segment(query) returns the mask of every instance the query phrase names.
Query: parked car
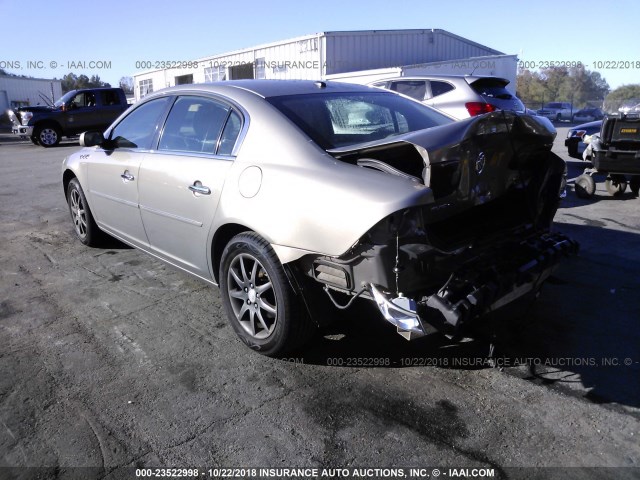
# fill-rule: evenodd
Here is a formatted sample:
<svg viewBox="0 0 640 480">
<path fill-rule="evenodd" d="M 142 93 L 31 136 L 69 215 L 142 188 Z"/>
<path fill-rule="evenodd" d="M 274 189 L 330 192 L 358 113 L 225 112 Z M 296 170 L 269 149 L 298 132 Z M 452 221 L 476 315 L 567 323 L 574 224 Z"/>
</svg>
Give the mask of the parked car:
<svg viewBox="0 0 640 480">
<path fill-rule="evenodd" d="M 73 90 L 67 93 L 51 106 L 33 106 L 21 107 L 7 112 L 9 118 L 13 124 L 12 133 L 17 136 L 30 139 L 34 144 L 46 147 L 52 147 L 57 145 L 63 136 L 70 137 L 89 130 L 104 130 L 124 111 L 129 107 L 124 91 L 120 88 L 93 88 L 87 89 Z"/>
<path fill-rule="evenodd" d="M 595 121 L 603 119 L 604 113 L 601 109 L 597 108 L 585 108 L 578 111 L 574 113 L 572 118 L 574 122 L 583 122 L 583 123 Z"/>
<path fill-rule="evenodd" d="M 509 110 L 525 113 L 525 106 L 517 97 L 506 89 L 509 80 L 497 77 L 475 76 L 428 75 L 416 77 L 397 77 L 370 83 L 371 86 L 382 88 L 406 95 L 432 107 L 436 108 L 457 119 L 462 119 L 498 110 Z"/>
<path fill-rule="evenodd" d="M 584 154 L 585 160 L 589 159 L 593 167 L 587 167 L 582 175 L 578 176 L 575 182 L 575 193 L 582 198 L 590 198 L 596 193 L 596 185 L 593 177 L 595 173 L 606 174 L 605 187 L 610 194 L 616 196 L 622 195 L 629 186 L 633 195 L 638 196 L 640 192 L 640 129 L 640 110 L 633 107 L 639 103 L 637 99 L 618 107 L 610 105 L 610 109 L 601 123 L 599 131 L 590 136 L 586 136 L 585 141 L 589 143 Z"/>
<path fill-rule="evenodd" d="M 382 316 L 409 340 L 438 330 L 457 336 L 485 314 L 536 294 L 563 254 L 575 249 L 573 241 L 549 230 L 558 205 L 564 162 L 550 151 L 555 134 L 536 118 L 502 111 L 457 122 L 433 109 L 393 93 L 350 84 L 303 81 L 246 80 L 174 87 L 150 94 L 124 114 L 104 133 L 83 133 L 79 141 L 84 148 L 63 160 L 62 183 L 77 237 L 84 245 L 97 245 L 105 232 L 221 289 L 222 302 L 232 327 L 246 345 L 266 355 L 279 355 L 302 344 L 318 325 L 328 322 L 327 308 L 348 308 L 358 296 L 376 304 Z"/>
<path fill-rule="evenodd" d="M 583 159 L 583 153 L 587 145 L 582 141 L 586 135 L 592 135 L 600 131 L 602 124 L 602 120 L 599 120 L 575 126 L 568 131 L 565 141 L 565 146 L 567 147 L 569 156 L 579 159 Z"/>
<path fill-rule="evenodd" d="M 559 122 L 564 120 L 571 121 L 573 117 L 573 113 L 572 104 L 567 102 L 551 102 L 546 104 L 543 108 L 538 110 L 537 113 L 539 115 L 547 118 L 553 121 Z"/>
</svg>

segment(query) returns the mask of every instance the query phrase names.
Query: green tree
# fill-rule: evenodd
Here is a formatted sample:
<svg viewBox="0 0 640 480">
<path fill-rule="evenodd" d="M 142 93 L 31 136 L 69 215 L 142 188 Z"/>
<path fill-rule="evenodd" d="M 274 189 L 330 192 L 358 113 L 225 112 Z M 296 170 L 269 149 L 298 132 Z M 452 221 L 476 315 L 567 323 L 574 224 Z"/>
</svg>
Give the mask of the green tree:
<svg viewBox="0 0 640 480">
<path fill-rule="evenodd" d="M 517 78 L 517 94 L 524 102 L 534 107 L 552 101 L 558 101 L 571 102 L 576 110 L 592 102 L 601 103 L 610 89 L 605 79 L 597 72 L 591 72 L 580 65 L 575 67 L 553 67 L 542 69 L 536 72 L 532 72 L 526 69 L 519 71 Z"/>
<path fill-rule="evenodd" d="M 90 88 L 109 87 L 112 86 L 108 83 L 101 81 L 98 75 L 91 76 L 90 78 L 83 74 L 78 76 L 73 73 L 69 73 L 64 75 L 61 81 L 62 89 L 63 92 L 67 92 L 73 90 L 85 88 Z"/>
<path fill-rule="evenodd" d="M 629 101 L 636 101 L 640 104 L 640 84 L 630 84 L 619 87 L 607 95 L 604 103 L 605 105 L 605 109 L 610 112 L 616 112 L 618 108 Z"/>
<path fill-rule="evenodd" d="M 127 94 L 133 94 L 134 91 L 133 88 L 134 87 L 133 78 L 129 76 L 124 76 L 126 77 L 121 77 L 119 84 L 120 88 L 122 88 L 126 95 Z"/>
</svg>

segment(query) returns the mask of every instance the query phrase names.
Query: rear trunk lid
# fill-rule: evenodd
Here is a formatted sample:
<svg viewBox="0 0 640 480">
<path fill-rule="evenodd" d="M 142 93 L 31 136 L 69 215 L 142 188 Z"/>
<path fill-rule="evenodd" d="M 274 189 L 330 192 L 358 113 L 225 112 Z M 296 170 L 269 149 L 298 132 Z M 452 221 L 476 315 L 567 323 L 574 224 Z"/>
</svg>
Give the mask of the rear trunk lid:
<svg viewBox="0 0 640 480">
<path fill-rule="evenodd" d="M 424 207 L 426 223 L 437 225 L 447 243 L 457 243 L 458 232 L 460 242 L 468 241 L 463 238 L 481 232 L 498 231 L 526 224 L 542 226 L 549 225 L 557 208 L 561 183 L 565 167 L 564 161 L 550 151 L 557 132 L 548 122 L 535 116 L 514 114 L 502 111 L 471 118 L 467 120 L 370 143 L 330 150 L 333 156 L 343 161 L 386 173 L 408 177 L 431 188 L 435 202 Z"/>
<path fill-rule="evenodd" d="M 525 108 L 524 104 L 517 97 L 507 90 L 506 86 L 510 83 L 509 80 L 496 77 L 487 77 L 475 78 L 471 77 L 467 79 L 474 92 L 481 96 L 485 102 L 490 104 L 501 110 L 506 110 L 520 112 L 524 112 Z"/>
</svg>

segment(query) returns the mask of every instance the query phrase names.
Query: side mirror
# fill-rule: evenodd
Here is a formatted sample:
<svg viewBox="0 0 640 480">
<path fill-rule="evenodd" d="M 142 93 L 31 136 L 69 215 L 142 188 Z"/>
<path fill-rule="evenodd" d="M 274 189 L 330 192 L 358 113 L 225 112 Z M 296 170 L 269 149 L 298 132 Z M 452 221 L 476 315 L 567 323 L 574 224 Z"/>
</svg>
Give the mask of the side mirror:
<svg viewBox="0 0 640 480">
<path fill-rule="evenodd" d="M 81 133 L 79 140 L 80 145 L 84 147 L 99 146 L 103 145 L 105 143 L 105 139 L 102 132 L 93 132 L 90 131 Z"/>
</svg>

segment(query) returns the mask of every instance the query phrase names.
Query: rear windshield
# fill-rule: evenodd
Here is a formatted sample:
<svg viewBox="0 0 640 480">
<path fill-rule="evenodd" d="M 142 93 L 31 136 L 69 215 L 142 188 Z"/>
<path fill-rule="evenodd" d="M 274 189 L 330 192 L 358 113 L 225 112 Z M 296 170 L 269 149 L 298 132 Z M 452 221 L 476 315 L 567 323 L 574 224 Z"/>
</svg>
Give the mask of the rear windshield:
<svg viewBox="0 0 640 480">
<path fill-rule="evenodd" d="M 451 123 L 453 120 L 424 105 L 391 93 L 381 92 L 360 92 L 356 93 L 327 93 L 273 97 L 266 99 L 292 121 L 323 149 L 327 150 L 381 139 L 401 134 Z"/>
<path fill-rule="evenodd" d="M 471 84 L 472 89 L 477 93 L 483 96 L 493 98 L 503 99 L 507 100 L 513 98 L 513 95 L 504 87 L 508 84 L 499 79 L 488 78 L 484 79 L 479 79 Z"/>
</svg>

